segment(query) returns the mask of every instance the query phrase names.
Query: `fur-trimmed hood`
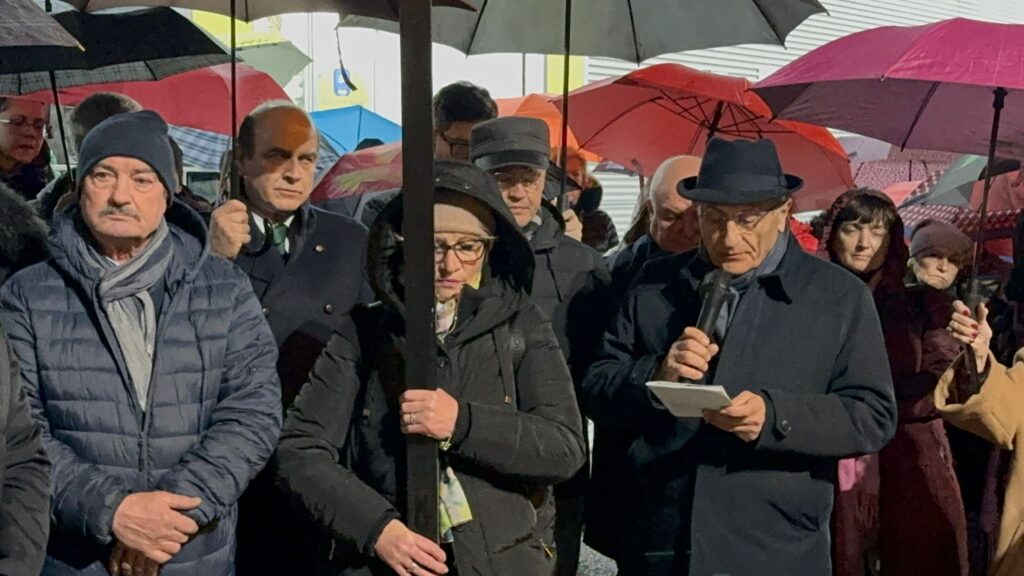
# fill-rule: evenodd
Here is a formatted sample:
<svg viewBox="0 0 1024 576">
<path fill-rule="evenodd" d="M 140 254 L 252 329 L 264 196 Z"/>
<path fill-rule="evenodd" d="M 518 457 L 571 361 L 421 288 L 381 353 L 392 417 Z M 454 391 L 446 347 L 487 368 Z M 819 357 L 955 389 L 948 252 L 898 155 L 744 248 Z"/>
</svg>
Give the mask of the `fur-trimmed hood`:
<svg viewBox="0 0 1024 576">
<path fill-rule="evenodd" d="M 48 231 L 45 223 L 21 196 L 4 184 L 0 182 L 0 257 L 0 285 L 9 276 L 23 268 L 47 258 L 46 240 Z"/>
</svg>

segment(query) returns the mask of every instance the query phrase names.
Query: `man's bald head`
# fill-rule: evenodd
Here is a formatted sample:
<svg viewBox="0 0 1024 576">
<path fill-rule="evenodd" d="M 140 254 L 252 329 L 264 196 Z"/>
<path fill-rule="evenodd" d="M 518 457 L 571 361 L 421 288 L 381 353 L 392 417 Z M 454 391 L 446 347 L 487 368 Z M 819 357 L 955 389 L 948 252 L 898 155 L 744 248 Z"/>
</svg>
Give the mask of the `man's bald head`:
<svg viewBox="0 0 1024 576">
<path fill-rule="evenodd" d="M 677 185 L 682 179 L 698 175 L 702 159 L 692 156 L 677 156 L 665 160 L 657 169 L 650 181 L 648 203 L 651 214 L 649 233 L 654 241 L 664 250 L 671 252 L 682 252 L 696 247 L 699 242 L 699 232 L 695 212 L 692 208 L 692 202 L 678 194 Z"/>
</svg>

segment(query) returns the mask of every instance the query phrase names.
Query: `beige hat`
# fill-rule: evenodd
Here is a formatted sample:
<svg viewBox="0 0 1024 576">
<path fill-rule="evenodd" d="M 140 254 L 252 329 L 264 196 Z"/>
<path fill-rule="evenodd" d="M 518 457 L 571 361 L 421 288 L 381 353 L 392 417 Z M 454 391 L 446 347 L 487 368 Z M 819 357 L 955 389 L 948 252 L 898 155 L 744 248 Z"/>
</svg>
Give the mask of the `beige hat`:
<svg viewBox="0 0 1024 576">
<path fill-rule="evenodd" d="M 434 207 L 434 223 L 435 233 L 459 233 L 477 236 L 490 236 L 494 234 L 495 224 L 494 217 L 490 210 L 466 195 L 438 193 Z"/>
</svg>

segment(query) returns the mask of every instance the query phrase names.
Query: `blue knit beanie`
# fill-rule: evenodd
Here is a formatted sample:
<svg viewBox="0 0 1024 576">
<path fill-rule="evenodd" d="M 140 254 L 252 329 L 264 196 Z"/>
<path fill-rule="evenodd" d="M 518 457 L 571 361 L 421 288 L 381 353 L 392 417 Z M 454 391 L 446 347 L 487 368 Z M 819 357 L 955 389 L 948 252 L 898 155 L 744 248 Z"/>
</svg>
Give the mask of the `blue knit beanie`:
<svg viewBox="0 0 1024 576">
<path fill-rule="evenodd" d="M 109 157 L 120 156 L 138 159 L 148 164 L 155 172 L 167 190 L 169 197 L 173 197 L 178 191 L 178 178 L 166 123 L 156 112 L 146 110 L 137 112 L 117 114 L 105 120 L 93 128 L 86 136 L 79 152 L 79 160 L 76 175 L 76 185 L 80 187 L 84 179 L 98 163 Z"/>
</svg>

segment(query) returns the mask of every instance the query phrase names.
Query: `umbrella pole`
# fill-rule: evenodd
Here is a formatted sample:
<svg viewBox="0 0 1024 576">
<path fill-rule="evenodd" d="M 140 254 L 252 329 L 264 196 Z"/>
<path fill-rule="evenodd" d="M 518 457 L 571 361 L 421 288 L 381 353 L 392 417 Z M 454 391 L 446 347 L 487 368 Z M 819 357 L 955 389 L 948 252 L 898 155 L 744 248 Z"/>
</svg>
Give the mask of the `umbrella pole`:
<svg viewBox="0 0 1024 576">
<path fill-rule="evenodd" d="M 234 157 L 235 151 L 235 141 L 238 133 L 237 112 L 237 59 L 236 0 L 230 0 L 230 55 L 231 63 L 230 67 L 231 83 L 231 130 L 228 153 L 231 157 L 229 159 L 229 198 L 236 199 L 241 196 L 241 186 L 238 173 L 238 167 Z"/>
<path fill-rule="evenodd" d="M 59 95 L 55 72 L 51 70 L 49 76 L 56 114 L 59 133 L 67 172 L 74 182 L 74 178 L 71 167 L 69 149 L 61 105 Z"/>
<path fill-rule="evenodd" d="M 569 113 L 570 105 L 568 96 L 569 92 L 571 41 L 571 24 L 572 0 L 565 0 L 564 39 L 563 66 L 562 111 L 559 163 L 562 170 L 558 200 L 558 207 L 561 212 L 569 209 L 566 193 L 568 175 L 567 170 L 567 154 Z M 585 187 L 586 183 L 580 182 L 579 185 Z"/>
<path fill-rule="evenodd" d="M 434 328 L 435 293 L 434 288 L 433 216 L 434 186 L 433 165 L 431 10 L 431 0 L 401 0 L 399 13 L 401 62 L 403 185 L 402 247 L 405 266 L 405 319 L 406 327 L 405 386 L 410 389 L 436 389 L 437 352 L 438 346 Z M 435 542 L 439 541 L 439 479 L 438 442 L 421 435 L 407 435 L 406 439 L 405 520 L 410 529 Z"/>
<path fill-rule="evenodd" d="M 55 71 L 51 70 L 48 73 L 53 97 L 58 126 L 65 162 L 66 170 L 70 177 L 72 182 L 74 181 L 74 176 L 71 172 L 70 156 L 63 116 L 56 79 Z M 46 13 L 52 13 L 52 4 L 51 0 L 45 0 L 44 7 Z"/>
<path fill-rule="evenodd" d="M 974 248 L 974 255 L 966 299 L 966 303 L 972 314 L 977 315 L 977 309 L 982 300 L 979 279 L 980 261 L 984 251 L 984 243 L 986 232 L 987 206 L 995 168 L 995 159 L 1001 114 L 1008 91 L 998 86 L 993 92 L 994 96 L 993 105 L 993 120 L 987 162 L 986 175 L 981 204 L 979 208 L 979 216 L 978 233 Z M 965 357 L 970 377 L 971 392 L 975 392 L 980 388 L 980 384 L 973 354 L 965 344 Z"/>
</svg>

